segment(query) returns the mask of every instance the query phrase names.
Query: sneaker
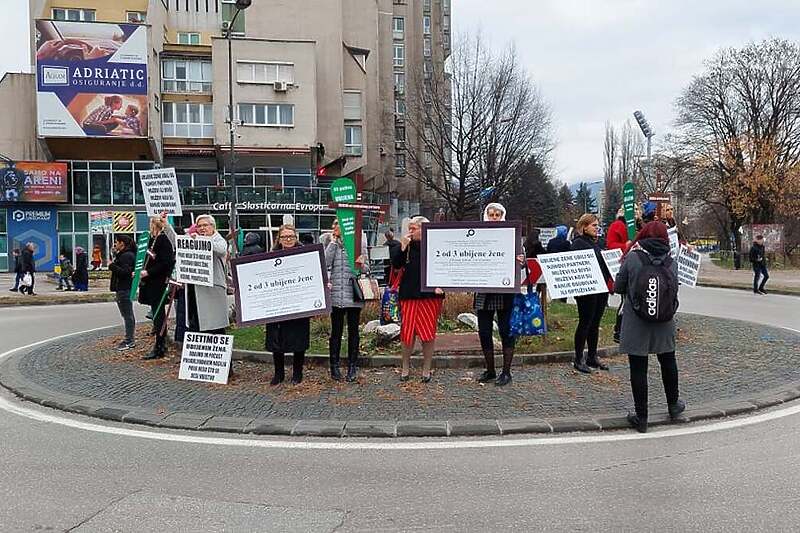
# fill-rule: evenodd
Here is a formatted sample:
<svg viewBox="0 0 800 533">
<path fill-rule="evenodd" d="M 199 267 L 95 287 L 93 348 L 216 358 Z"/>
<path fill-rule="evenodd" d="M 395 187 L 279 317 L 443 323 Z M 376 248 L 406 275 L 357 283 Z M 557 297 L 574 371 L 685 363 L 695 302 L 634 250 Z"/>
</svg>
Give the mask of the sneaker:
<svg viewBox="0 0 800 533">
<path fill-rule="evenodd" d="M 135 348 L 135 342 L 129 342 L 123 341 L 119 343 L 117 347 L 116 346 L 117 351 L 126 351 Z"/>
<path fill-rule="evenodd" d="M 11 292 L 17 292 L 20 290 L 17 288 L 9 288 L 8 290 Z"/>
<path fill-rule="evenodd" d="M 767 293 L 767 291 L 763 289 L 759 289 L 759 293 L 763 295 L 766 295 Z"/>
<path fill-rule="evenodd" d="M 58 287 L 57 286 L 56 291 L 62 291 L 65 290 L 61 287 Z"/>
</svg>

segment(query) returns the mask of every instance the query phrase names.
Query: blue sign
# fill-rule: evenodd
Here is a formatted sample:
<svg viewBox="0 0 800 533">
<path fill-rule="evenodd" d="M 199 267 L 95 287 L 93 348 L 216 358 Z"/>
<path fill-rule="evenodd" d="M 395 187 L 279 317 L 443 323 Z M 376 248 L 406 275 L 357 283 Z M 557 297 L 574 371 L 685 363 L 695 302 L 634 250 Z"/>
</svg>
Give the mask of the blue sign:
<svg viewBox="0 0 800 533">
<path fill-rule="evenodd" d="M 57 212 L 54 207 L 39 207 L 33 208 L 21 207 L 7 210 L 8 225 L 9 249 L 19 248 L 21 250 L 29 241 L 35 245 L 34 257 L 38 271 L 52 271 L 58 260 Z"/>
</svg>

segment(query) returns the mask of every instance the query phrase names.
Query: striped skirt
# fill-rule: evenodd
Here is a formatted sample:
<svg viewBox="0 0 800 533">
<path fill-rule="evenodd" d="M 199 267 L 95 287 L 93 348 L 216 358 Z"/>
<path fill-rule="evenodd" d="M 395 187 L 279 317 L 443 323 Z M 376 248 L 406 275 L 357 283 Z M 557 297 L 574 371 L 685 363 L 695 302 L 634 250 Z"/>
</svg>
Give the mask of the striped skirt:
<svg viewBox="0 0 800 533">
<path fill-rule="evenodd" d="M 402 343 L 407 346 L 412 345 L 414 341 L 414 337 L 418 336 L 422 342 L 428 342 L 434 340 L 436 336 L 438 318 L 442 308 L 443 302 L 443 298 L 427 298 L 425 299 L 416 299 L 400 300 L 401 324 L 400 338 Z"/>
</svg>

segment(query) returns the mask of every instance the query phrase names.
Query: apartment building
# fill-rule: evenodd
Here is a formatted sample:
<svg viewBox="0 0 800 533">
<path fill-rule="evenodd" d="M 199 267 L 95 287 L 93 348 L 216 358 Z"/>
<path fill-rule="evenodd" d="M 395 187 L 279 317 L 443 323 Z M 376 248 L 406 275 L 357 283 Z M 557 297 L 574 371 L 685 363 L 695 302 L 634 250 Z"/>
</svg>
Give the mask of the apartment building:
<svg viewBox="0 0 800 533">
<path fill-rule="evenodd" d="M 450 0 L 254 0 L 248 8 L 238 12 L 234 0 L 30 0 L 33 75 L 7 75 L 0 83 L 0 101 L 24 111 L 13 116 L 14 133 L 0 139 L 0 152 L 12 160 L 54 163 L 49 180 L 63 170 L 64 194 L 38 195 L 51 203 L 36 203 L 35 194 L 20 194 L 0 205 L 0 220 L 27 216 L 20 210 L 51 211 L 53 222 L 40 232 L 55 238 L 55 249 L 69 252 L 76 246 L 106 248 L 113 232 L 144 230 L 147 220 L 137 171 L 159 166 L 176 168 L 184 202 L 185 224 L 196 214 L 211 212 L 226 229 L 229 201 L 238 202 L 240 228 L 266 233 L 292 214 L 300 232 L 316 235 L 330 227 L 334 217 L 328 186 L 336 177 L 347 176 L 357 181 L 363 200 L 392 206 L 383 219 L 367 218 L 364 224 L 372 241 L 386 226 L 397 227 L 404 216 L 435 211 L 435 199 L 405 174 L 407 143 L 417 142 L 406 130 L 404 117 L 410 90 L 435 67 L 442 69 L 450 48 Z M 18 240 L 8 224 L 0 225 L 0 256 L 4 257 Z M 231 178 L 231 139 L 233 133 L 236 168 Z M 110 219 L 135 220 L 134 225 L 105 224 Z M 45 268 L 52 263 L 55 253 L 39 259 Z M 236 184 L 236 198 L 230 198 L 230 179 Z M 233 123 L 229 119 L 229 102 L 233 102 Z"/>
</svg>

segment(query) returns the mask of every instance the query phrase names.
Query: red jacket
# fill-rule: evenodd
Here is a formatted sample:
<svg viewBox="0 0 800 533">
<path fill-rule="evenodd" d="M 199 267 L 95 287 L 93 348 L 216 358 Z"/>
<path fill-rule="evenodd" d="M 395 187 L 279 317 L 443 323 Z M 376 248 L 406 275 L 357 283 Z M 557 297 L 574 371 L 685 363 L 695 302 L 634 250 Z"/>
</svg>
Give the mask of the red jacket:
<svg viewBox="0 0 800 533">
<path fill-rule="evenodd" d="M 628 250 L 627 244 L 628 240 L 627 226 L 624 220 L 618 218 L 608 228 L 606 240 L 606 249 L 621 249 L 624 255 Z"/>
</svg>

